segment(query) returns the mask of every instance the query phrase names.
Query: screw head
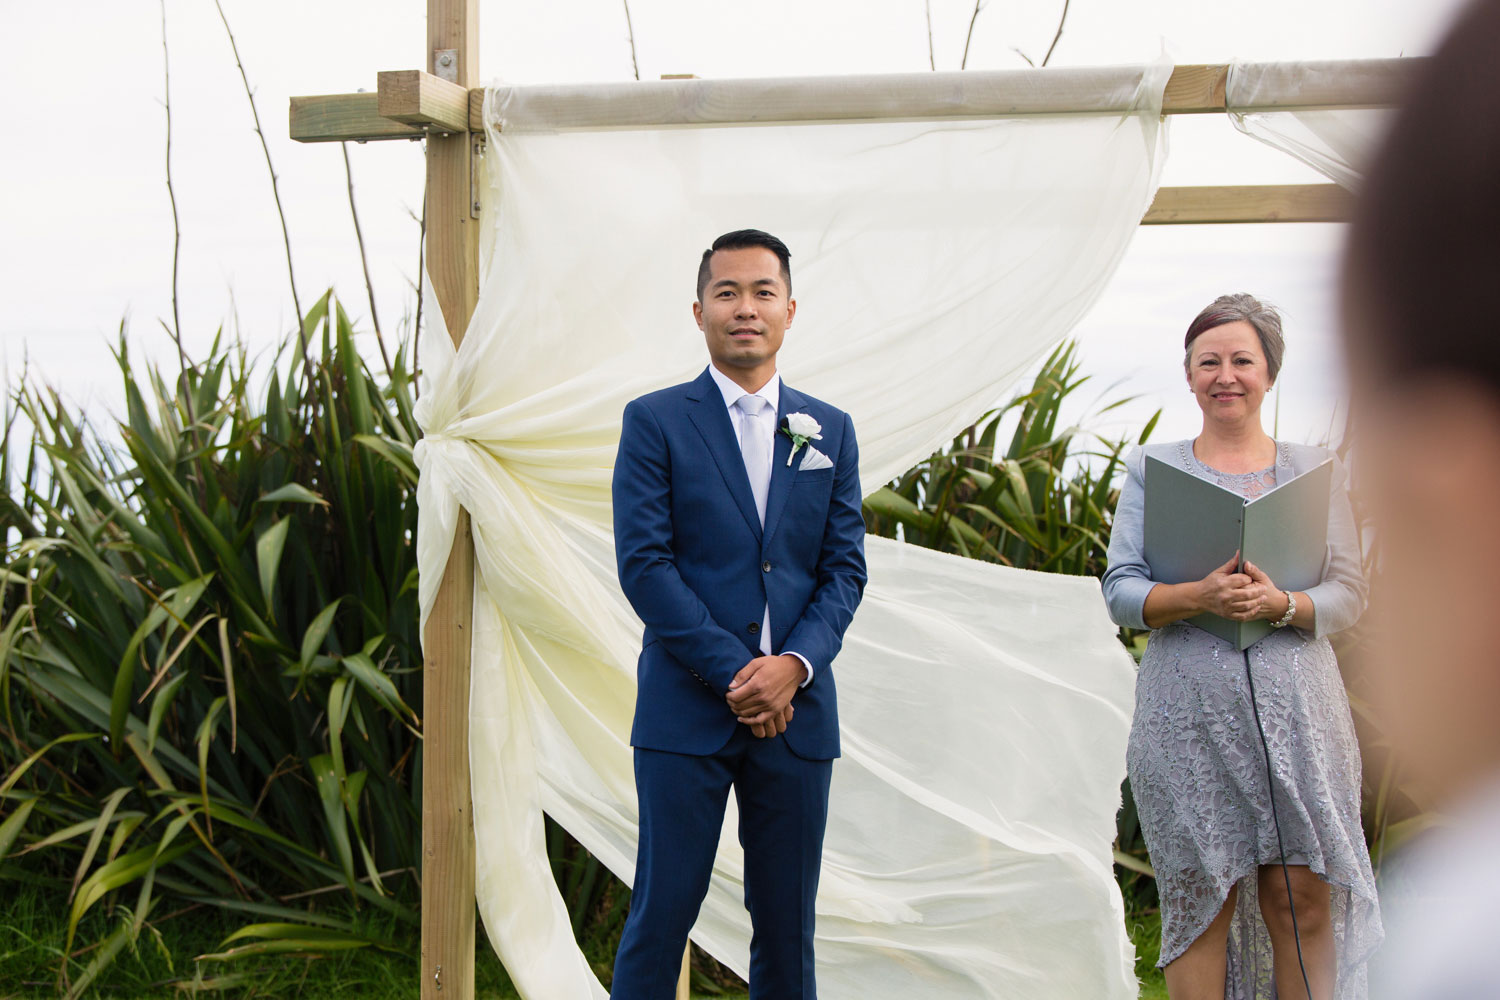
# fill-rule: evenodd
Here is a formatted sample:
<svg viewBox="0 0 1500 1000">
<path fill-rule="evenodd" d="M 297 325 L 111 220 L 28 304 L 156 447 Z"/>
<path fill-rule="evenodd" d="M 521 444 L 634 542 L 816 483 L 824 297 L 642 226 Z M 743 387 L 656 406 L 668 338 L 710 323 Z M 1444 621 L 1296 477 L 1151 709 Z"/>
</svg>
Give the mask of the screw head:
<svg viewBox="0 0 1500 1000">
<path fill-rule="evenodd" d="M 454 60 L 452 55 L 446 53 L 439 57 L 439 64 L 446 67 L 452 65 Z"/>
</svg>

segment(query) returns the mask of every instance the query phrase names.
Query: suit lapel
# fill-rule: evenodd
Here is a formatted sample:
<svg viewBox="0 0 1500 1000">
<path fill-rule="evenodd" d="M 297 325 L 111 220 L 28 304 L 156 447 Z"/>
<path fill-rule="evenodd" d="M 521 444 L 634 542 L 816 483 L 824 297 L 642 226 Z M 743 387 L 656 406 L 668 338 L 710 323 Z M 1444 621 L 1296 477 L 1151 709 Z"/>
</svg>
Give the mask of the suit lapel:
<svg viewBox="0 0 1500 1000">
<path fill-rule="evenodd" d="M 758 541 L 762 536 L 762 529 L 741 452 L 721 393 L 706 369 L 694 384 L 688 396 L 692 404 L 688 408 L 689 417 L 704 440 L 733 499 Z M 774 474 L 771 491 L 774 497 Z"/>
<path fill-rule="evenodd" d="M 768 492 L 765 535 L 767 539 L 773 537 L 789 497 L 797 466 L 803 456 L 803 452 L 799 451 L 795 460 L 788 464 L 792 445 L 790 437 L 779 430 L 787 413 L 796 412 L 805 406 L 805 398 L 791 389 L 783 382 L 781 386 L 774 441 L 772 471 Z"/>
</svg>

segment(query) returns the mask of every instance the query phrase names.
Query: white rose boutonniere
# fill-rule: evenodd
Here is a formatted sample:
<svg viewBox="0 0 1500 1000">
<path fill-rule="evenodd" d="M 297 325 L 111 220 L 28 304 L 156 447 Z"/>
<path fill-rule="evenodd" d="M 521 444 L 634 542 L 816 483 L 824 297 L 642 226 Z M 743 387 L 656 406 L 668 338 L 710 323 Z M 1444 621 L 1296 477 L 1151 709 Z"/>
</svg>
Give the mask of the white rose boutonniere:
<svg viewBox="0 0 1500 1000">
<path fill-rule="evenodd" d="M 811 415 L 804 412 L 789 413 L 783 420 L 779 430 L 791 439 L 792 447 L 787 462 L 788 467 L 797 452 L 811 440 L 821 440 L 821 425 Z"/>
</svg>

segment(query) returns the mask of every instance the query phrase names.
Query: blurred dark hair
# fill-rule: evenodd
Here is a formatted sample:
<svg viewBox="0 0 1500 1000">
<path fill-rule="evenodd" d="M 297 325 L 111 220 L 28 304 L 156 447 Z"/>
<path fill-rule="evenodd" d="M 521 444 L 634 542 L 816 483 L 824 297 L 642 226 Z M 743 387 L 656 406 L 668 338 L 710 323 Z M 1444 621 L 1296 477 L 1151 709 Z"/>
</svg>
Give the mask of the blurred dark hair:
<svg viewBox="0 0 1500 1000">
<path fill-rule="evenodd" d="M 1246 293 L 1221 295 L 1198 314 L 1188 328 L 1184 341 L 1184 370 L 1190 371 L 1192 343 L 1199 335 L 1213 328 L 1233 322 L 1241 321 L 1249 323 L 1256 331 L 1267 363 L 1270 380 L 1274 383 L 1280 371 L 1285 349 L 1280 315 L 1274 307 Z"/>
<path fill-rule="evenodd" d="M 701 304 L 710 276 L 710 259 L 715 252 L 760 247 L 772 251 L 780 261 L 781 275 L 789 297 L 791 296 L 790 251 L 783 241 L 765 232 L 753 228 L 726 233 L 717 238 L 709 249 L 703 252 L 697 279 L 697 298 Z"/>
<path fill-rule="evenodd" d="M 1368 175 L 1348 238 L 1343 285 L 1344 328 L 1352 368 L 1377 382 L 1434 375 L 1460 375 L 1500 394 L 1500 336 L 1491 306 L 1496 281 L 1500 281 L 1500 1 L 1480 0 L 1465 9 L 1428 65 L 1422 69 Z"/>
</svg>

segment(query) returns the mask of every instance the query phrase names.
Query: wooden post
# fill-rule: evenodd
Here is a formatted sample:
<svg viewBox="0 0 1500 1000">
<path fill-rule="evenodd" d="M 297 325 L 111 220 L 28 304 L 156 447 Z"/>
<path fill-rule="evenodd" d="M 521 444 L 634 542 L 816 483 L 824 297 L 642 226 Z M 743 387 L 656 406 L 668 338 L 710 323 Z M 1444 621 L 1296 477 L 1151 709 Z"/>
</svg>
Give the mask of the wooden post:
<svg viewBox="0 0 1500 1000">
<path fill-rule="evenodd" d="M 424 635 L 421 951 L 421 997 L 425 1000 L 473 1000 L 476 931 L 475 854 L 469 773 L 469 698 L 474 572 L 474 556 L 468 512 L 460 513 L 453 546 Z M 456 349 L 473 314 L 478 292 L 478 221 L 472 217 L 473 136 L 467 131 L 446 135 L 428 134 L 426 158 L 426 260 L 437 302 Z M 478 0 L 427 0 L 427 71 L 465 88 L 478 84 Z"/>
<path fill-rule="evenodd" d="M 675 1000 L 691 1000 L 690 979 L 690 967 L 692 947 L 690 940 L 685 948 L 675 996 Z"/>
</svg>

